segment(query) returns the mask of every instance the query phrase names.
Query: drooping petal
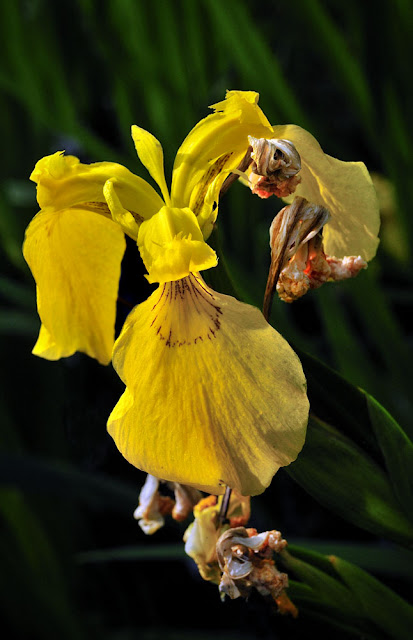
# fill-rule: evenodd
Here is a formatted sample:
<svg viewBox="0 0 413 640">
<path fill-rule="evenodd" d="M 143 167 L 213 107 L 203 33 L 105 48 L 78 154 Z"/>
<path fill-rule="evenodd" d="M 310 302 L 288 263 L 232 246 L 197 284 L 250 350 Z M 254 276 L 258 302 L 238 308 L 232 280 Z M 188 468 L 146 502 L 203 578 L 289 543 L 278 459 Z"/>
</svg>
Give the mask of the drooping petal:
<svg viewBox="0 0 413 640">
<path fill-rule="evenodd" d="M 217 257 L 213 249 L 206 244 L 194 213 L 188 208 L 183 209 L 164 207 L 149 220 L 142 223 L 138 237 L 138 246 L 143 260 L 148 272 L 147 279 L 151 282 L 164 282 L 181 279 L 193 272 L 207 269 L 217 265 Z"/>
<path fill-rule="evenodd" d="M 161 198 L 149 184 L 121 165 L 109 162 L 101 162 L 90 164 L 82 164 L 75 156 L 66 156 L 61 152 L 57 152 L 38 161 L 30 177 L 37 185 L 37 199 L 41 208 L 51 207 L 56 211 L 85 203 L 90 206 L 99 203 L 103 204 L 99 211 L 105 215 L 110 216 L 103 192 L 103 186 L 108 179 L 116 178 L 116 184 L 117 194 L 124 208 L 144 219 L 148 218 L 159 210 L 164 204 Z"/>
<path fill-rule="evenodd" d="M 37 303 L 42 325 L 38 340 L 33 351 L 37 355 L 53 360 L 72 355 L 77 351 L 83 352 L 104 364 L 109 363 L 113 346 L 117 296 L 121 262 L 125 247 L 125 239 L 121 228 L 110 219 L 82 209 L 70 208 L 57 213 L 48 207 L 36 215 L 27 229 L 23 251 L 37 284 Z"/>
<path fill-rule="evenodd" d="M 302 167 L 300 174 L 301 182 L 292 196 L 285 200 L 291 202 L 295 196 L 302 196 L 312 203 L 326 207 L 332 215 L 324 230 L 324 247 L 327 254 L 340 258 L 350 255 L 359 255 L 367 261 L 374 257 L 379 242 L 378 233 L 380 224 L 378 202 L 371 178 L 363 162 L 344 162 L 324 154 L 316 139 L 309 133 L 296 125 L 274 126 L 274 137 L 286 139 L 292 141 L 301 157 Z"/>
<path fill-rule="evenodd" d="M 132 125 L 132 136 L 139 159 L 149 172 L 160 188 L 165 204 L 169 205 L 170 201 L 169 192 L 166 184 L 164 170 L 164 159 L 162 146 L 158 140 L 149 132 L 135 125 Z"/>
<path fill-rule="evenodd" d="M 256 495 L 264 490 L 279 467 L 286 465 L 296 458 L 304 442 L 308 411 L 305 380 L 299 360 L 287 343 L 265 320 L 257 309 L 209 289 L 199 276 L 192 274 L 188 278 L 159 287 L 148 300 L 135 308 L 128 317 L 113 352 L 114 366 L 127 388 L 109 418 L 108 429 L 122 454 L 135 466 L 162 478 L 191 485 L 213 493 L 221 493 L 225 483 L 244 495 Z"/>
<path fill-rule="evenodd" d="M 188 135 L 178 151 L 174 166 L 171 193 L 172 205 L 178 207 L 189 207 L 197 216 L 203 208 L 202 220 L 200 224 L 206 239 L 213 228 L 210 217 L 216 218 L 216 206 L 221 186 L 228 174 L 239 166 L 249 146 L 248 135 L 259 137 L 270 137 L 273 129 L 258 105 L 258 94 L 251 91 L 228 91 L 225 100 L 212 106 L 215 112 L 199 122 Z M 215 187 L 208 195 L 208 202 L 205 204 L 205 195 L 213 182 Z M 208 214 L 204 209 L 208 203 Z"/>
</svg>

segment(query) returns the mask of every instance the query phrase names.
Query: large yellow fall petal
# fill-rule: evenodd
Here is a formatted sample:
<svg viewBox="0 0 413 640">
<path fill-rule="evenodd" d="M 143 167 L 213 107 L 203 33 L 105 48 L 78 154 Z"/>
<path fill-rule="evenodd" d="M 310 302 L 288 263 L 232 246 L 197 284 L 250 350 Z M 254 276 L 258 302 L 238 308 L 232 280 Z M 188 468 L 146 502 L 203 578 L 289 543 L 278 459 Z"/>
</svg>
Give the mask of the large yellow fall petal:
<svg viewBox="0 0 413 640">
<path fill-rule="evenodd" d="M 378 234 L 380 223 L 378 202 L 371 178 L 363 162 L 344 162 L 325 154 L 315 138 L 305 130 L 295 125 L 274 126 L 273 137 L 291 140 L 301 156 L 302 168 L 300 173 L 301 181 L 292 197 L 285 199 L 290 203 L 295 196 L 302 196 L 312 203 L 327 207 L 332 217 L 324 229 L 324 247 L 327 254 L 341 258 L 347 255 L 360 255 L 366 262 L 374 257 L 379 243 Z"/>
<path fill-rule="evenodd" d="M 194 213 L 189 209 L 172 208 L 165 206 L 149 220 L 143 222 L 139 230 L 138 245 L 141 255 L 148 272 L 147 279 L 151 282 L 164 282 L 181 279 L 194 271 L 206 270 L 217 265 L 217 257 L 213 249 L 206 244 Z"/>
<path fill-rule="evenodd" d="M 132 173 L 121 165 L 109 162 L 101 162 L 90 164 L 82 164 L 75 156 L 66 156 L 61 152 L 57 152 L 38 161 L 30 177 L 37 185 L 37 199 L 41 208 L 51 207 L 56 211 L 86 203 L 93 205 L 97 203 L 103 203 L 102 207 L 95 206 L 96 210 L 110 217 L 103 192 L 103 186 L 108 179 L 116 178 L 116 188 L 117 194 L 124 208 L 136 214 L 146 220 L 163 206 L 163 201 L 153 188 L 145 181 Z"/>
<path fill-rule="evenodd" d="M 149 172 L 160 188 L 163 197 L 166 204 L 170 204 L 169 192 L 166 184 L 164 170 L 164 159 L 162 146 L 158 140 L 149 132 L 135 125 L 131 127 L 132 136 L 139 159 Z"/>
<path fill-rule="evenodd" d="M 56 212 L 49 208 L 37 214 L 27 229 L 23 250 L 25 258 L 29 265 L 37 284 L 37 303 L 42 325 L 38 340 L 33 351 L 37 355 L 53 360 L 72 355 L 75 351 L 81 351 L 105 364 L 110 362 L 113 344 L 120 266 L 125 247 L 125 239 L 121 228 L 110 219 L 81 209 L 74 208 Z"/>
<path fill-rule="evenodd" d="M 148 299 L 131 312 L 115 345 L 113 355 L 114 366 L 127 388 L 109 418 L 108 429 L 120 451 L 133 465 L 161 478 L 186 484 L 215 493 L 222 492 L 224 483 L 245 495 L 256 495 L 267 487 L 278 468 L 294 460 L 303 446 L 308 414 L 305 379 L 299 360 L 286 341 L 268 324 L 257 309 L 209 289 L 199 276 L 192 274 L 187 278 L 161 286 Z"/>
<path fill-rule="evenodd" d="M 248 135 L 259 137 L 271 137 L 272 128 L 262 111 L 258 106 L 258 94 L 250 91 L 228 91 L 225 100 L 212 106 L 215 111 L 197 124 L 188 135 L 179 149 L 174 164 L 171 192 L 172 207 L 189 207 L 197 216 L 203 208 L 202 228 L 206 239 L 213 228 L 211 224 L 205 224 L 209 217 L 205 211 L 205 196 L 211 184 L 215 181 L 213 195 L 209 192 L 209 213 L 216 217 L 216 206 L 221 185 L 228 173 L 238 167 L 249 146 Z"/>
</svg>

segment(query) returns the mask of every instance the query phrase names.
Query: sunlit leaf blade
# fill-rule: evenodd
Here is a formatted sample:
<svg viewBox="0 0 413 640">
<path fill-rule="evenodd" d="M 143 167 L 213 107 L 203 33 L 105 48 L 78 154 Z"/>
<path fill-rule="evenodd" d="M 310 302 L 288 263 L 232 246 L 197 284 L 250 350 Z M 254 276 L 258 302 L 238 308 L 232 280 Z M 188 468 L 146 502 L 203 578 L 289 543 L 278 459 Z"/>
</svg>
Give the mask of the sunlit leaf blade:
<svg viewBox="0 0 413 640">
<path fill-rule="evenodd" d="M 386 475 L 377 464 L 348 438 L 313 415 L 310 419 L 306 443 L 297 460 L 286 468 L 287 473 L 311 495 L 322 504 L 346 520 L 379 536 L 386 537 L 409 548 L 413 548 L 413 527 L 398 505 Z"/>
</svg>

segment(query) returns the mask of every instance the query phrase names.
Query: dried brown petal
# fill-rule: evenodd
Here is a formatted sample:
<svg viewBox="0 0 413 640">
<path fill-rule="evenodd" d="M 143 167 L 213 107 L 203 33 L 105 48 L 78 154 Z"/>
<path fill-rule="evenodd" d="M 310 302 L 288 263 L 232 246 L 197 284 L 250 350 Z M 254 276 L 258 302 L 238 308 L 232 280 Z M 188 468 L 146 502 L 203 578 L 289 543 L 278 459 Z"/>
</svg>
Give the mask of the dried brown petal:
<svg viewBox="0 0 413 640">
<path fill-rule="evenodd" d="M 293 194 L 301 179 L 298 175 L 301 168 L 301 159 L 294 145 L 291 141 L 282 139 L 259 139 L 249 136 L 249 139 L 252 150 L 251 157 L 253 161 L 251 165 L 251 171 L 248 182 L 252 192 L 258 195 L 262 198 L 267 198 L 273 195 L 283 198 Z"/>
</svg>

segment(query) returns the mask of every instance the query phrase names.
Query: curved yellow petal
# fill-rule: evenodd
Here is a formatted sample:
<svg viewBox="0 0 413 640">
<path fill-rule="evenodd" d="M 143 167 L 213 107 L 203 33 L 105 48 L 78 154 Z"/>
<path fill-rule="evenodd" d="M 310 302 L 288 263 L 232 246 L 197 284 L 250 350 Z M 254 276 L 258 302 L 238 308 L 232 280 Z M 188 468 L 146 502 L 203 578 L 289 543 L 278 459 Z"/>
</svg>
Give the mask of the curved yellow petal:
<svg viewBox="0 0 413 640">
<path fill-rule="evenodd" d="M 27 228 L 23 251 L 37 284 L 37 305 L 42 324 L 38 340 L 33 351 L 37 355 L 52 360 L 71 355 L 80 350 L 105 365 L 110 362 L 113 344 L 120 266 L 125 247 L 125 239 L 121 228 L 110 219 L 76 208 L 56 212 L 49 208 L 38 213 Z"/>
<path fill-rule="evenodd" d="M 151 282 L 164 282 L 181 279 L 193 272 L 211 268 L 217 265 L 217 257 L 213 249 L 206 244 L 194 213 L 189 209 L 172 208 L 165 206 L 149 220 L 143 222 L 139 230 L 138 245 L 141 255 L 148 272 L 147 279 Z"/>
<path fill-rule="evenodd" d="M 331 219 L 324 229 L 324 247 L 327 254 L 341 258 L 347 255 L 359 255 L 367 261 L 374 257 L 379 243 L 378 234 L 380 223 L 378 202 L 371 178 L 363 162 L 344 162 L 324 154 L 316 139 L 309 133 L 296 125 L 274 126 L 274 137 L 292 140 L 301 157 L 302 167 L 300 174 L 301 180 L 293 196 L 285 200 L 290 202 L 296 196 L 302 196 L 312 203 L 326 207 L 331 214 Z"/>
<path fill-rule="evenodd" d="M 133 124 L 131 131 L 133 139 L 138 156 L 142 163 L 159 186 L 165 202 L 168 206 L 170 203 L 169 191 L 166 184 L 164 170 L 164 159 L 162 146 L 158 140 L 149 132 Z"/>
<path fill-rule="evenodd" d="M 56 211 L 85 203 L 105 203 L 103 213 L 109 216 L 103 191 L 103 186 L 108 179 L 117 178 L 117 194 L 124 208 L 135 213 L 145 219 L 156 213 L 163 204 L 162 199 L 150 185 L 121 165 L 109 162 L 101 162 L 90 164 L 82 164 L 75 156 L 66 156 L 61 152 L 57 152 L 38 161 L 30 177 L 37 185 L 37 199 L 42 210 L 50 206 Z"/>
<path fill-rule="evenodd" d="M 136 214 L 134 215 L 123 207 L 115 190 L 114 185 L 117 181 L 117 179 L 113 179 L 111 180 L 107 180 L 103 188 L 103 192 L 113 220 L 120 225 L 123 231 L 130 237 L 136 241 L 137 239 L 140 225 L 144 220 Z"/>
<path fill-rule="evenodd" d="M 214 203 L 216 208 L 220 187 L 227 174 L 237 168 L 249 147 L 248 136 L 267 137 L 272 136 L 272 128 L 262 111 L 258 106 L 258 94 L 250 91 L 228 91 L 225 100 L 212 106 L 215 112 L 199 122 L 188 135 L 179 149 L 174 164 L 171 192 L 172 207 L 190 207 L 197 217 L 204 204 L 205 195 L 217 176 L 222 175 L 222 181 L 215 183 L 215 193 L 209 205 L 210 214 L 215 216 Z M 208 217 L 204 208 L 203 219 L 207 221 Z M 208 232 L 203 237 L 207 237 L 211 225 L 207 226 Z"/>
<path fill-rule="evenodd" d="M 213 493 L 222 493 L 224 483 L 236 489 L 243 495 L 256 495 L 267 487 L 278 468 L 294 460 L 303 446 L 308 415 L 305 378 L 298 358 L 287 343 L 264 319 L 259 310 L 208 288 L 199 276 L 192 275 L 186 279 L 161 286 L 148 299 L 131 312 L 115 345 L 113 355 L 114 366 L 127 388 L 109 418 L 108 429 L 121 453 L 134 465 L 157 477 L 194 486 Z"/>
</svg>

